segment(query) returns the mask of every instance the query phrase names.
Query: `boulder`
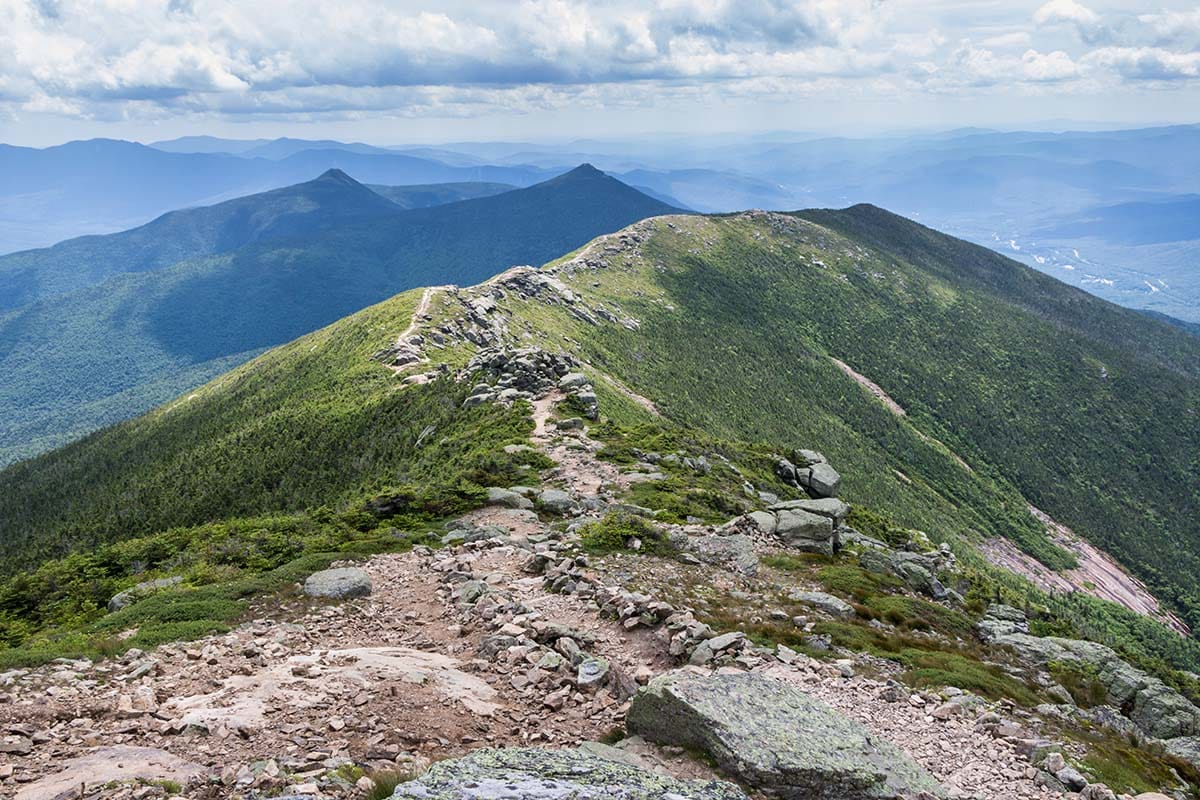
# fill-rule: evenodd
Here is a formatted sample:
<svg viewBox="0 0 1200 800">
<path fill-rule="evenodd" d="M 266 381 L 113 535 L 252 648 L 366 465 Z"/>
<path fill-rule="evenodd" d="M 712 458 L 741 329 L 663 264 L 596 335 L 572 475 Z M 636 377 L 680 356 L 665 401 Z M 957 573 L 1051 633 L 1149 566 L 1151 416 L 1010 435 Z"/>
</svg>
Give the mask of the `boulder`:
<svg viewBox="0 0 1200 800">
<path fill-rule="evenodd" d="M 991 641 L 997 637 L 1015 633 L 1029 634 L 1029 625 L 1026 615 L 1022 610 L 1002 604 L 990 604 L 984 616 L 976 625 L 976 629 L 980 638 L 986 642 Z"/>
<path fill-rule="evenodd" d="M 545 489 L 538 497 L 538 504 L 545 510 L 550 513 L 561 515 L 567 515 L 574 508 L 575 503 L 571 495 L 564 491 L 556 489 Z"/>
<path fill-rule="evenodd" d="M 909 797 L 925 792 L 938 796 L 946 794 L 933 777 L 893 745 L 876 737 L 855 721 L 788 684 L 754 673 L 704 675 L 677 671 L 654 679 L 633 698 L 626 720 L 628 730 L 656 743 L 701 751 L 711 756 L 724 771 L 766 794 L 790 800 L 844 800 Z"/>
<path fill-rule="evenodd" d="M 745 519 L 749 520 L 757 530 L 766 535 L 775 535 L 777 527 L 777 519 L 775 514 L 765 511 L 755 511 L 745 515 Z"/>
<path fill-rule="evenodd" d="M 113 596 L 109 601 L 107 606 L 108 612 L 115 612 L 129 606 L 141 599 L 156 592 L 179 585 L 182 581 L 182 576 L 172 576 L 143 582 Z"/>
<path fill-rule="evenodd" d="M 1169 754 L 1188 762 L 1200 770 L 1200 736 L 1186 736 L 1167 740 L 1163 745 Z"/>
<path fill-rule="evenodd" d="M 797 464 L 805 466 L 809 466 L 820 463 L 827 463 L 826 457 L 819 452 L 807 449 L 798 449 L 794 451 L 794 458 Z"/>
<path fill-rule="evenodd" d="M 499 487 L 489 487 L 487 490 L 487 503 L 490 505 L 497 505 L 517 509 L 529 509 L 533 508 L 533 502 L 521 494 L 512 490 Z"/>
<path fill-rule="evenodd" d="M 832 555 L 834 551 L 834 529 L 833 522 L 830 518 L 799 509 L 781 511 L 777 513 L 776 535 L 789 547 L 806 551 Z"/>
<path fill-rule="evenodd" d="M 833 497 L 794 500 L 777 503 L 769 507 L 769 511 L 777 511 L 798 509 L 811 513 L 826 516 L 838 523 L 845 519 L 850 511 L 850 506 L 843 501 Z"/>
<path fill-rule="evenodd" d="M 582 388 L 590 383 L 586 375 L 579 372 L 570 372 L 563 376 L 558 382 L 558 388 L 565 391 Z"/>
<path fill-rule="evenodd" d="M 820 462 L 811 465 L 808 479 L 807 488 L 818 497 L 835 497 L 840 489 L 841 475 L 828 463 Z"/>
<path fill-rule="evenodd" d="M 304 592 L 307 596 L 340 599 L 347 599 L 371 595 L 372 587 L 370 577 L 364 570 L 352 567 L 325 570 L 309 575 L 304 584 Z"/>
<path fill-rule="evenodd" d="M 618 758 L 606 756 L 610 748 L 593 747 L 558 750 L 528 748 L 482 749 L 462 758 L 437 762 L 418 779 L 398 785 L 392 798 L 416 800 L 486 800 L 490 798 L 519 800 L 749 800 L 738 787 L 719 781 L 683 781 L 630 764 L 627 757 Z"/>
<path fill-rule="evenodd" d="M 808 592 L 800 591 L 794 591 L 788 595 L 791 600 L 811 606 L 835 617 L 849 617 L 854 616 L 855 610 L 850 604 L 840 598 L 823 592 L 815 591 Z"/>
<path fill-rule="evenodd" d="M 743 534 L 725 536 L 715 535 L 692 537 L 685 535 L 677 538 L 673 537 L 672 542 L 678 544 L 681 549 L 694 555 L 702 562 L 722 567 L 746 576 L 757 575 L 759 563 L 751 539 Z"/>
</svg>

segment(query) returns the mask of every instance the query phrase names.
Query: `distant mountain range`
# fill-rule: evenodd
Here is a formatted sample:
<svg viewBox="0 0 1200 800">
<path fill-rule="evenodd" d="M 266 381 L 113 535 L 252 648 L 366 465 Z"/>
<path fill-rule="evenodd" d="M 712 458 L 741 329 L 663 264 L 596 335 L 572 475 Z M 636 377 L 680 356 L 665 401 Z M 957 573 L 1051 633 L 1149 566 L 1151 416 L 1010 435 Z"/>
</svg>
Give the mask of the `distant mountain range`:
<svg viewBox="0 0 1200 800">
<path fill-rule="evenodd" d="M 537 264 L 646 216 L 679 211 L 585 165 L 536 186 L 408 211 L 337 170 L 327 171 L 316 180 L 203 209 L 176 212 L 131 232 L 75 240 L 49 249 L 0 258 L 0 287 L 8 312 L 0 315 L 0 463 L 45 450 L 100 426 L 132 416 L 257 354 L 412 286 L 443 283 L 473 284 L 514 264 Z M 383 190 L 391 197 L 414 203 L 492 192 L 496 186 Z"/>
</svg>

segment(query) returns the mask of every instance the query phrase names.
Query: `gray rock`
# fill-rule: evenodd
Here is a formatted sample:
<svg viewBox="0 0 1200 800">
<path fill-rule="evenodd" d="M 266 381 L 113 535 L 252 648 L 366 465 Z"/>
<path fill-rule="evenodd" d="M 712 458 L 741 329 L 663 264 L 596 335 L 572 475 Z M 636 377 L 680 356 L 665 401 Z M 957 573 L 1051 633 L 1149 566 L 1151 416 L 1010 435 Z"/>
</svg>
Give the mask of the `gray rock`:
<svg viewBox="0 0 1200 800">
<path fill-rule="evenodd" d="M 572 430 L 582 430 L 585 426 L 585 421 L 579 417 L 573 417 L 560 420 L 554 426 L 559 430 L 563 431 Z"/>
<path fill-rule="evenodd" d="M 855 615 L 855 610 L 850 604 L 838 597 L 819 591 L 806 592 L 800 591 L 794 591 L 788 595 L 789 599 L 809 605 L 835 617 L 850 617 Z"/>
<path fill-rule="evenodd" d="M 770 506 L 769 510 L 773 511 L 790 510 L 796 509 L 828 517 L 838 522 L 844 520 L 850 512 L 850 506 L 843 501 L 833 497 L 812 499 L 803 499 L 781 502 Z"/>
<path fill-rule="evenodd" d="M 590 382 L 586 375 L 579 372 L 570 372 L 563 376 L 558 382 L 558 387 L 565 391 L 573 389 L 577 389 L 589 384 Z"/>
<path fill-rule="evenodd" d="M 159 591 L 179 585 L 182 581 L 182 576 L 172 576 L 143 582 L 113 596 L 108 603 L 108 611 L 113 612 L 123 609 L 143 598 Z"/>
<path fill-rule="evenodd" d="M 598 688 L 607 680 L 612 666 L 606 659 L 593 656 L 586 658 L 580 662 L 577 668 L 576 681 L 578 688 L 586 690 L 593 690 Z"/>
<path fill-rule="evenodd" d="M 1168 753 L 1187 762 L 1200 769 L 1200 736 L 1186 736 L 1168 740 L 1163 743 L 1165 748 Z"/>
<path fill-rule="evenodd" d="M 570 494 L 564 491 L 556 489 L 545 489 L 538 497 L 538 504 L 548 512 L 560 515 L 566 515 L 574 508 L 575 504 Z"/>
<path fill-rule="evenodd" d="M 776 534 L 786 546 L 810 552 L 816 552 L 832 556 L 834 549 L 833 535 L 834 531 L 833 522 L 830 518 L 797 509 L 777 512 Z"/>
<path fill-rule="evenodd" d="M 794 458 L 797 464 L 804 466 L 809 466 L 820 463 L 827 463 L 826 457 L 819 452 L 807 449 L 798 449 L 794 451 Z"/>
<path fill-rule="evenodd" d="M 777 527 L 777 519 L 775 514 L 765 511 L 754 511 L 744 516 L 761 532 L 766 535 L 775 535 Z"/>
<path fill-rule="evenodd" d="M 811 472 L 807 485 L 811 492 L 820 497 L 835 497 L 840 489 L 841 476 L 830 464 L 821 462 L 813 464 L 810 468 Z"/>
<path fill-rule="evenodd" d="M 1038 637 L 1022 633 L 1012 633 L 994 637 L 993 644 L 1011 647 L 1027 662 L 1045 666 L 1052 661 L 1082 663 L 1094 668 L 1098 678 L 1107 690 L 1109 703 L 1126 711 L 1128 716 L 1144 733 L 1157 738 L 1170 739 L 1200 735 L 1200 710 L 1181 694 L 1161 681 L 1124 661 L 1110 648 L 1094 642 L 1053 637 Z"/>
<path fill-rule="evenodd" d="M 590 748 L 555 750 L 523 748 L 477 750 L 464 758 L 437 762 L 421 777 L 398 786 L 391 797 L 412 800 L 749 800 L 739 788 L 721 781 L 683 781 L 629 764 L 624 756 L 619 760 L 606 756 L 606 749 Z"/>
<path fill-rule="evenodd" d="M 1019 609 L 1001 604 L 990 604 L 983 618 L 977 623 L 976 628 L 981 639 L 986 642 L 991 641 L 997 637 L 1015 633 L 1029 633 L 1029 625 L 1025 613 Z"/>
<path fill-rule="evenodd" d="M 304 585 L 304 593 L 309 596 L 345 599 L 371 595 L 372 587 L 369 575 L 360 568 L 348 567 L 320 571 L 309 576 Z"/>
<path fill-rule="evenodd" d="M 511 490 L 499 487 L 489 487 L 487 490 L 487 503 L 490 505 L 496 505 L 519 509 L 533 509 L 533 502 L 521 494 Z"/>
<path fill-rule="evenodd" d="M 787 684 L 753 673 L 706 675 L 678 672 L 658 677 L 636 695 L 627 714 L 627 729 L 653 742 L 700 750 L 710 755 L 725 772 L 766 793 L 788 800 L 851 800 L 913 796 L 925 791 L 938 797 L 946 794 L 936 781 L 895 746 L 875 736 L 853 720 Z"/>
<path fill-rule="evenodd" d="M 754 576 L 758 573 L 759 562 L 750 537 L 740 534 L 726 536 L 715 535 L 695 537 L 682 536 L 678 540 L 679 546 L 686 552 L 692 553 L 702 562 L 726 568 L 743 575 Z"/>
</svg>

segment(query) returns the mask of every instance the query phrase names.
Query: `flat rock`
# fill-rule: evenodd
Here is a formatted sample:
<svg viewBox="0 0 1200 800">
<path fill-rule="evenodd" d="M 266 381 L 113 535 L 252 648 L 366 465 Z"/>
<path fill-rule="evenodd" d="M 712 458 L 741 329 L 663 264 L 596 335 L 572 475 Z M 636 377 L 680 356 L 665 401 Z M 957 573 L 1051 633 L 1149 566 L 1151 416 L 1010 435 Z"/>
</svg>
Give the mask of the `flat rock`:
<svg viewBox="0 0 1200 800">
<path fill-rule="evenodd" d="M 204 774 L 205 768 L 160 749 L 119 745 L 99 748 L 88 754 L 61 762 L 60 771 L 42 778 L 26 786 L 16 794 L 16 800 L 56 800 L 60 798 L 78 796 L 81 786 L 97 788 L 109 783 L 168 781 L 185 784 L 192 778 Z"/>
<path fill-rule="evenodd" d="M 734 785 L 718 781 L 684 781 L 603 756 L 601 748 L 553 750 L 531 748 L 480 749 L 465 757 L 436 763 L 419 779 L 398 785 L 392 797 L 424 800 L 747 800 L 747 796 Z"/>
<path fill-rule="evenodd" d="M 782 502 L 770 506 L 769 510 L 777 511 L 797 509 L 828 517 L 839 522 L 847 517 L 850 511 L 850 506 L 843 501 L 834 497 L 811 499 L 801 499 Z"/>
<path fill-rule="evenodd" d="M 654 742 L 703 751 L 711 756 L 725 772 L 766 793 L 788 800 L 848 800 L 909 797 L 925 792 L 938 796 L 946 794 L 933 777 L 895 746 L 873 735 L 860 724 L 792 686 L 764 676 L 750 673 L 706 675 L 677 671 L 656 678 L 634 697 L 627 716 L 627 730 Z"/>
<path fill-rule="evenodd" d="M 854 616 L 855 610 L 850 604 L 840 598 L 824 592 L 814 591 L 792 591 L 788 596 L 791 600 L 811 606 L 835 617 L 849 617 Z"/>
<path fill-rule="evenodd" d="M 325 570 L 314 573 L 307 578 L 304 585 L 304 593 L 309 596 L 345 599 L 371 595 L 372 587 L 369 575 L 363 569 L 352 567 Z"/>
<path fill-rule="evenodd" d="M 489 487 L 487 490 L 487 501 L 489 505 L 496 505 L 516 509 L 533 509 L 533 502 L 522 494 L 512 490 L 499 487 Z"/>
</svg>

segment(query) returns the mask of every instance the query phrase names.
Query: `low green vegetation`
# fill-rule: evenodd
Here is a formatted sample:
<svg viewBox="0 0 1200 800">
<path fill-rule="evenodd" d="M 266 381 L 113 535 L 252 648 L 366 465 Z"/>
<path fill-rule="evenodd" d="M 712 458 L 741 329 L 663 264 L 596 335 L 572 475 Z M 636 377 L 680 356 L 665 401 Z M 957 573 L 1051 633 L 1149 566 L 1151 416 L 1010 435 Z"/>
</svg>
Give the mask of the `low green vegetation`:
<svg viewBox="0 0 1200 800">
<path fill-rule="evenodd" d="M 621 551 L 634 551 L 649 555 L 663 555 L 672 552 L 669 541 L 661 529 L 645 518 L 621 511 L 609 513 L 601 519 L 584 525 L 579 532 L 581 543 L 584 548 L 593 553 L 609 553 Z"/>
<path fill-rule="evenodd" d="M 1007 698 L 1025 706 L 1033 706 L 1042 700 L 1038 693 L 1026 684 L 1009 675 L 999 666 L 982 662 L 976 657 L 953 652 L 943 652 L 906 648 L 898 653 L 898 660 L 908 668 L 900 676 L 903 681 L 915 687 L 935 687 L 954 686 L 993 699 Z"/>
</svg>

